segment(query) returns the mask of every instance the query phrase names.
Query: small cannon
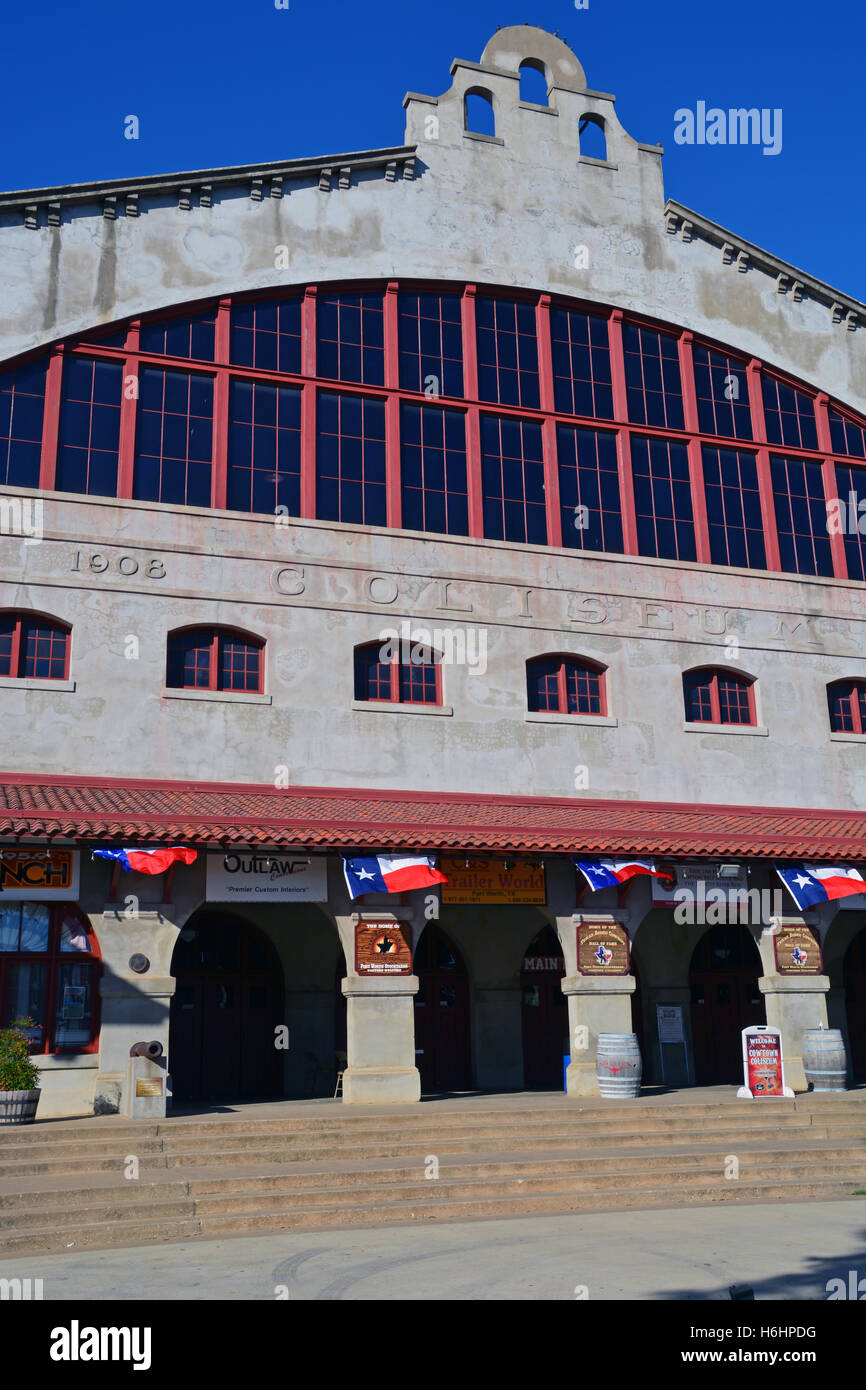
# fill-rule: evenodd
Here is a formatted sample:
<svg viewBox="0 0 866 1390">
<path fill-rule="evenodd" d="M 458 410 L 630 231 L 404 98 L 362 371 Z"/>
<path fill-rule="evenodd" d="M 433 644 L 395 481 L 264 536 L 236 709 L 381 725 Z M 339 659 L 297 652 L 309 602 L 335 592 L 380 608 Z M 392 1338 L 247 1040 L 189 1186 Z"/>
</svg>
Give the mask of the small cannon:
<svg viewBox="0 0 866 1390">
<path fill-rule="evenodd" d="M 137 1042 L 130 1049 L 130 1057 L 145 1057 L 151 1060 L 156 1060 L 162 1057 L 163 1053 L 163 1046 L 161 1042 L 155 1040 L 148 1042 Z"/>
</svg>

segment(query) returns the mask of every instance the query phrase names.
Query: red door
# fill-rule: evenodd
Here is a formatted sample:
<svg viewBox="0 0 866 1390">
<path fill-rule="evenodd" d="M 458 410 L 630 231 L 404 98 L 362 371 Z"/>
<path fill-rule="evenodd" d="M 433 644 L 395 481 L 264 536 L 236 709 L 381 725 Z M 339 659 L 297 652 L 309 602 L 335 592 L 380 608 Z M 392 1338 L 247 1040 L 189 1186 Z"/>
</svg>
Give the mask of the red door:
<svg viewBox="0 0 866 1390">
<path fill-rule="evenodd" d="M 560 987 L 565 970 L 558 937 L 551 927 L 546 926 L 532 941 L 525 952 L 521 974 L 524 1083 L 526 1089 L 563 1090 L 563 1056 L 569 1052 L 567 1000 Z"/>
<path fill-rule="evenodd" d="M 692 999 L 692 1020 L 695 1077 L 697 1085 L 742 1084 L 743 1076 L 741 1031 L 748 1026 L 766 1023 L 765 1005 L 758 984 L 762 969 L 759 953 L 753 939 L 744 926 L 734 924 L 713 927 L 704 935 L 693 954 L 689 977 Z"/>
<path fill-rule="evenodd" d="M 180 934 L 172 960 L 177 989 L 171 1001 L 169 1063 L 176 1101 L 268 1098 L 282 1094 L 280 1052 L 275 1045 L 275 1028 L 284 1022 L 282 971 L 275 954 L 264 936 L 243 921 L 210 913 L 195 914 Z"/>
<path fill-rule="evenodd" d="M 848 1029 L 848 1040 L 851 1056 L 851 1062 L 855 1079 L 866 1079 L 866 928 L 851 941 L 845 956 L 843 966 L 843 973 Z"/>
<path fill-rule="evenodd" d="M 469 992 L 465 966 L 459 953 L 444 931 L 436 923 L 430 923 L 422 934 L 414 953 L 414 973 L 419 977 L 419 990 L 414 1001 L 416 1063 L 420 1071 L 422 1091 L 463 1091 L 472 1087 L 469 1039 Z"/>
</svg>

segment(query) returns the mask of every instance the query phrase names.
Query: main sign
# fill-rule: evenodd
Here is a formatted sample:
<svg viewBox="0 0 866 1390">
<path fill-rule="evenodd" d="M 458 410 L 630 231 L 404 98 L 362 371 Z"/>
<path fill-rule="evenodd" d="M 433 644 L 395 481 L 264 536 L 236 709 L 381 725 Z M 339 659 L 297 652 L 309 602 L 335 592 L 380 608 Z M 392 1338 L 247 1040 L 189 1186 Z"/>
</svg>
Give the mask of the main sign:
<svg viewBox="0 0 866 1390">
<path fill-rule="evenodd" d="M 79 892 L 79 851 L 64 849 L 26 849 L 14 848 L 0 851 L 0 899 L 35 900 L 76 900 Z"/>
<path fill-rule="evenodd" d="M 327 902 L 326 860 L 318 859 L 272 851 L 253 852 L 211 853 L 207 854 L 206 897 L 211 902 L 244 901 L 298 901 Z"/>
</svg>

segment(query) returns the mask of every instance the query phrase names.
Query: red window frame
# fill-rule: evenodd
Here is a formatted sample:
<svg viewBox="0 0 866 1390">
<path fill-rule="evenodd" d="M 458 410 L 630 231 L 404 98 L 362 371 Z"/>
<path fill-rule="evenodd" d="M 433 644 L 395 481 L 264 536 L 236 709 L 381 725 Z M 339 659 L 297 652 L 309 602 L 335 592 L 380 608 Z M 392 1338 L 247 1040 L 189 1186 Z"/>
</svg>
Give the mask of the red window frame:
<svg viewBox="0 0 866 1390">
<path fill-rule="evenodd" d="M 36 903 L 18 901 L 18 906 L 44 906 L 49 912 L 48 948 L 45 952 L 0 951 L 0 1018 L 10 1022 L 18 1015 L 7 1004 L 9 966 L 15 964 L 46 964 L 46 978 L 44 1018 L 41 1022 L 42 1037 L 38 1045 L 31 1044 L 31 1054 L 36 1055 L 94 1053 L 98 1051 L 101 1014 L 101 1003 L 99 989 L 102 961 L 97 935 L 88 918 L 77 904 L 64 902 Z M 76 963 L 90 965 L 92 969 L 90 1035 L 88 1042 L 63 1045 L 56 1044 L 59 965 Z M 88 952 L 61 951 L 62 923 L 66 916 L 74 917 L 83 929 L 91 948 Z M 9 907 L 16 904 L 10 900 Z"/>
<path fill-rule="evenodd" d="M 167 639 L 166 672 L 166 688 L 171 689 L 180 689 L 237 693 L 260 694 L 264 692 L 264 662 L 265 640 L 239 629 L 196 625 L 171 631 Z M 207 651 L 208 684 L 186 683 L 170 685 L 173 665 L 178 665 L 183 675 L 186 671 L 186 662 L 182 659 L 178 664 L 178 658 L 172 649 L 174 644 L 198 635 L 209 640 L 199 643 L 198 651 Z M 254 687 L 224 684 L 223 670 L 227 644 L 235 642 L 258 654 L 258 684 Z M 205 668 L 196 663 L 196 670 Z"/>
<path fill-rule="evenodd" d="M 71 654 L 71 626 L 47 615 L 13 610 L 0 611 L 0 622 L 12 621 L 12 629 L 8 671 L 0 671 L 0 675 L 13 679 L 68 680 Z M 63 675 L 27 675 L 20 669 L 26 660 L 26 646 L 29 628 L 36 629 L 37 633 L 47 633 L 49 644 L 49 662 L 53 660 L 55 641 L 63 643 Z M 37 644 L 42 639 L 37 635 Z"/>
<path fill-rule="evenodd" d="M 529 712 L 576 714 L 598 717 L 607 716 L 606 667 L 587 658 L 555 653 L 529 659 L 526 664 L 527 700 Z M 555 692 L 555 704 L 541 708 L 539 691 L 533 688 L 533 681 L 542 677 L 556 685 L 548 690 L 548 696 Z M 599 702 L 599 710 L 593 710 L 587 706 L 595 700 Z M 577 708 L 569 709 L 569 700 L 573 696 Z M 537 669 L 544 666 L 555 668 L 549 672 Z M 588 688 L 581 690 L 582 683 Z"/>
<path fill-rule="evenodd" d="M 686 722 L 735 727 L 753 727 L 757 725 L 756 707 L 754 689 L 755 683 L 754 679 L 737 672 L 728 671 L 721 668 L 702 667 L 683 673 L 683 686 Z M 731 704 L 722 686 L 727 686 L 746 694 L 749 718 L 745 720 L 735 720 L 722 716 L 730 712 Z M 691 681 L 695 682 L 693 689 L 698 689 L 708 696 L 710 713 L 708 718 L 696 717 L 694 711 L 690 711 L 688 702 L 693 691 L 688 686 Z M 698 685 L 696 677 L 708 677 Z"/>
<path fill-rule="evenodd" d="M 414 704 L 433 707 L 443 705 L 442 658 L 435 652 L 433 661 L 411 662 L 412 641 L 408 641 L 409 653 L 402 652 L 403 642 L 386 640 L 361 644 L 354 649 L 355 698 L 358 702 L 389 704 Z M 387 669 L 387 695 L 371 695 L 362 693 L 367 687 L 370 666 L 377 666 L 376 689 L 386 685 L 386 679 L 380 673 Z M 387 646 L 393 648 L 388 661 L 370 662 L 370 658 Z M 428 678 L 432 669 L 435 680 L 434 698 L 424 698 L 432 686 Z M 405 662 L 400 659 L 403 654 L 410 655 L 410 661 Z M 421 680 L 412 679 L 423 673 Z"/>
<path fill-rule="evenodd" d="M 866 679 L 855 678 L 850 680 L 841 680 L 830 683 L 827 688 L 830 726 L 832 732 L 851 733 L 861 735 L 866 733 Z M 850 727 L 846 727 L 845 720 L 850 721 Z M 847 703 L 848 709 L 843 707 Z"/>
</svg>

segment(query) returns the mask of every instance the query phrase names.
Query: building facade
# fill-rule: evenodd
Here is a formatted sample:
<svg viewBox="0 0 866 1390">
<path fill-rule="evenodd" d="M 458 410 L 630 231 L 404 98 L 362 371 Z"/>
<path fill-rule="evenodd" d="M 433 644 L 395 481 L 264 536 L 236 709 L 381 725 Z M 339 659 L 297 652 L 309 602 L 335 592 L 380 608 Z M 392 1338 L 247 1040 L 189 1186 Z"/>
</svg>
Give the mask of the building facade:
<svg viewBox="0 0 866 1390">
<path fill-rule="evenodd" d="M 598 1033 L 638 1032 L 648 1081 L 677 1085 L 738 1081 L 741 1028 L 762 1021 L 781 1028 L 789 1084 L 803 1090 L 803 1029 L 842 1028 L 853 1075 L 866 1075 L 866 898 L 798 912 L 774 865 L 866 860 L 866 505 L 865 306 L 664 196 L 660 148 L 632 139 L 565 43 L 536 27 L 498 30 L 477 62 L 455 61 L 443 96 L 407 95 L 405 144 L 383 150 L 0 195 L 0 697 L 3 737 L 0 837 L 0 1005 L 5 1020 L 29 1015 L 42 1073 L 41 1115 L 106 1112 L 124 1106 L 130 1045 L 161 1041 L 176 1101 L 331 1094 L 339 1070 L 346 1103 L 406 1102 L 426 1091 L 560 1087 L 593 1095 Z M 437 854 L 447 888 L 349 900 L 342 854 Z M 656 880 L 590 893 L 574 859 L 652 855 L 693 895 L 676 905 Z M 148 878 L 91 858 L 94 847 L 180 845 L 197 849 L 197 861 Z M 387 974 L 363 943 L 402 935 L 411 958 Z"/>
</svg>

